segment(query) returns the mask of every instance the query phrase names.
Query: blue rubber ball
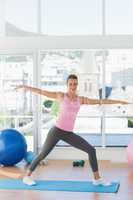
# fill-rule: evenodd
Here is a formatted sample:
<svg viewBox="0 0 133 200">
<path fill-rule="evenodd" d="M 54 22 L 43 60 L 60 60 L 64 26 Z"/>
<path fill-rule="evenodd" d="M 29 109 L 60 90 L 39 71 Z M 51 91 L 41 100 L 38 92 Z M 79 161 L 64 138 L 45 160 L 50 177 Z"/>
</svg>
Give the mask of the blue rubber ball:
<svg viewBox="0 0 133 200">
<path fill-rule="evenodd" d="M 24 137 L 21 133 L 14 129 L 5 129 L 1 131 L 0 132 L 0 164 L 4 165 L 5 166 L 12 166 L 16 164 L 22 160 L 25 156 L 27 151 L 27 146 L 26 141 Z"/>
<path fill-rule="evenodd" d="M 29 164 L 35 159 L 36 155 L 34 152 L 30 151 L 29 150 L 26 154 L 25 158 L 24 158 L 27 163 Z"/>
</svg>

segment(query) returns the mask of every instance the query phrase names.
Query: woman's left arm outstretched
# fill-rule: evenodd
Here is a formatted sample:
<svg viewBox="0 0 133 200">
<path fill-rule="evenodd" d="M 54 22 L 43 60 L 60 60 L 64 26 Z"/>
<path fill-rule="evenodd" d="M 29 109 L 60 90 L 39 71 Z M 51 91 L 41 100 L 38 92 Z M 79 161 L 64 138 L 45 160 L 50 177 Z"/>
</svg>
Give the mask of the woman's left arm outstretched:
<svg viewBox="0 0 133 200">
<path fill-rule="evenodd" d="M 127 101 L 121 100 L 105 99 L 93 99 L 86 97 L 80 97 L 80 100 L 81 104 L 98 105 L 97 104 L 101 105 L 104 104 L 125 104 L 123 105 L 128 104 L 129 104 Z"/>
</svg>

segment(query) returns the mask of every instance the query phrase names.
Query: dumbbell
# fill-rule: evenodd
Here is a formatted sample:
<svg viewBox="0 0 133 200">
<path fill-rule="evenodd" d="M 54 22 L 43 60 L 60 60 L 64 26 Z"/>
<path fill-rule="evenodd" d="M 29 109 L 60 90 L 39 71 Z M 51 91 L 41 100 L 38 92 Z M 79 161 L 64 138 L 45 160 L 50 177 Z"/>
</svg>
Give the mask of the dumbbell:
<svg viewBox="0 0 133 200">
<path fill-rule="evenodd" d="M 74 161 L 73 162 L 73 167 L 83 167 L 85 163 L 85 161 L 83 160 L 76 160 Z"/>
</svg>

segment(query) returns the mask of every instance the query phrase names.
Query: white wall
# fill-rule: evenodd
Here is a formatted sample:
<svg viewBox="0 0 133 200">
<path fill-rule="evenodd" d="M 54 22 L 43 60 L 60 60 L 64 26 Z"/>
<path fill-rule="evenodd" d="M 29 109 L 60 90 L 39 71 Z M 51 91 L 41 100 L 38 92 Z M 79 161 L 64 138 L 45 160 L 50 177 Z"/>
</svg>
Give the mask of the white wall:
<svg viewBox="0 0 133 200">
<path fill-rule="evenodd" d="M 116 35 L 118 36 L 113 35 L 115 36 L 63 36 L 45 36 L 25 37 L 0 37 L 0 50 L 10 51 L 11 50 L 17 51 L 28 50 L 32 50 L 32 51 L 36 50 L 65 49 L 92 49 L 128 49 L 133 48 L 133 37 L 132 35 L 122 36 Z"/>
<path fill-rule="evenodd" d="M 83 159 L 87 160 L 88 158 L 88 157 L 87 153 L 85 153 L 79 150 L 72 147 L 57 147 L 48 155 L 48 159 L 57 159 L 62 160 L 69 159 L 67 160 Z M 123 162 L 127 163 L 126 152 L 126 148 L 119 147 L 113 148 L 115 147 L 107 148 L 98 147 L 96 148 L 97 156 L 98 160 L 110 160 L 112 162 Z"/>
</svg>

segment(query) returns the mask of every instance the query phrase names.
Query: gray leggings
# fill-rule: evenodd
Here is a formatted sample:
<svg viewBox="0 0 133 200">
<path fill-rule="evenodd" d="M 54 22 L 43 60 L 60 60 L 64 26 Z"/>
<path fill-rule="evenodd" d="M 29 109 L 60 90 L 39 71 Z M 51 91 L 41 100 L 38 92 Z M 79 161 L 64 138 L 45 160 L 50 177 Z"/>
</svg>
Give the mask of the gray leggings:
<svg viewBox="0 0 133 200">
<path fill-rule="evenodd" d="M 95 148 L 88 143 L 88 142 L 78 135 L 72 132 L 68 132 L 63 130 L 56 127 L 52 127 L 49 132 L 45 142 L 40 153 L 39 154 L 33 161 L 31 164 L 29 169 L 31 172 L 34 171 L 37 166 L 40 162 L 42 160 L 48 155 L 55 146 L 59 140 L 62 140 L 66 142 L 74 147 L 75 147 L 87 153 L 88 153 L 90 164 L 93 172 L 99 171 L 98 170 L 98 166 L 97 161 L 96 152 Z"/>
</svg>

